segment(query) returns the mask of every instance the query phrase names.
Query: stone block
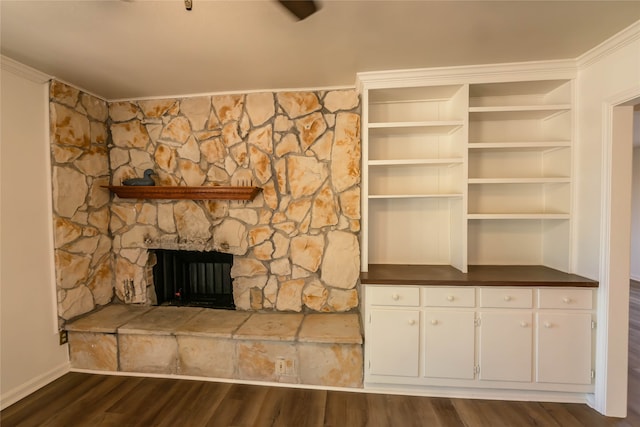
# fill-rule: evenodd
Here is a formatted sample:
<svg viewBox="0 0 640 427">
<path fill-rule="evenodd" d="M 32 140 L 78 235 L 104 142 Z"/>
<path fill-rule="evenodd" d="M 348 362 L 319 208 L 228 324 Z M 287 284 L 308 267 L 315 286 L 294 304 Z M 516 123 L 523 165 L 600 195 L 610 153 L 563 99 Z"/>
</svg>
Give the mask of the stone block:
<svg viewBox="0 0 640 427">
<path fill-rule="evenodd" d="M 363 353 L 362 346 L 358 344 L 332 344 L 310 343 L 299 343 L 298 348 L 298 372 L 301 384 L 343 387 L 362 387 L 363 375 Z"/>
<path fill-rule="evenodd" d="M 230 339 L 180 335 L 177 336 L 178 350 L 178 373 L 184 375 L 188 375 L 219 378 L 236 378 L 236 342 Z"/>
<path fill-rule="evenodd" d="M 118 333 L 119 359 L 119 366 L 121 371 L 130 372 L 169 374 L 177 374 L 177 369 L 178 349 L 176 337 L 172 335 L 135 335 Z"/>
<path fill-rule="evenodd" d="M 238 368 L 238 378 L 244 380 L 253 380 L 279 382 L 281 380 L 291 383 L 298 365 L 297 359 L 296 346 L 286 342 L 262 341 L 238 341 L 237 346 Z M 278 375 L 276 372 L 276 364 L 280 361 L 282 361 L 293 370 L 294 375 Z"/>
<path fill-rule="evenodd" d="M 71 368 L 109 371 L 118 371 L 118 348 L 116 334 L 83 332 L 69 332 L 69 347 Z"/>
</svg>

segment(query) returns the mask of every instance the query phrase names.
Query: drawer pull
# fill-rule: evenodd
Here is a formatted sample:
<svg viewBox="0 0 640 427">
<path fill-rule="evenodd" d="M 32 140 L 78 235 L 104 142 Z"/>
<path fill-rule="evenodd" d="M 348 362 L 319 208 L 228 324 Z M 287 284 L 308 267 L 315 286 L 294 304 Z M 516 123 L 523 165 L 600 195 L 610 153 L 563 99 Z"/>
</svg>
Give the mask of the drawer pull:
<svg viewBox="0 0 640 427">
<path fill-rule="evenodd" d="M 394 293 L 392 296 L 392 299 L 395 301 L 399 300 L 399 295 Z"/>
<path fill-rule="evenodd" d="M 449 295 L 448 297 L 447 295 L 447 300 L 450 302 L 454 301 L 455 297 L 453 295 Z"/>
<path fill-rule="evenodd" d="M 431 322 L 432 325 L 436 325 L 438 324 L 438 320 L 434 319 L 432 319 Z"/>
<path fill-rule="evenodd" d="M 528 322 L 524 321 L 521 321 L 520 324 L 520 326 L 524 328 L 528 327 Z"/>
<path fill-rule="evenodd" d="M 414 319 L 410 319 L 412 320 L 409 320 L 408 324 L 411 325 L 415 325 L 416 321 Z"/>
<path fill-rule="evenodd" d="M 564 303 L 568 304 L 572 302 L 571 298 L 567 297 L 563 297 L 562 300 Z"/>
<path fill-rule="evenodd" d="M 544 327 L 547 328 L 551 328 L 552 326 L 553 325 L 549 322 L 544 322 Z"/>
<path fill-rule="evenodd" d="M 512 297 L 508 295 L 504 296 L 504 301 L 509 302 L 507 301 L 511 301 Z"/>
</svg>

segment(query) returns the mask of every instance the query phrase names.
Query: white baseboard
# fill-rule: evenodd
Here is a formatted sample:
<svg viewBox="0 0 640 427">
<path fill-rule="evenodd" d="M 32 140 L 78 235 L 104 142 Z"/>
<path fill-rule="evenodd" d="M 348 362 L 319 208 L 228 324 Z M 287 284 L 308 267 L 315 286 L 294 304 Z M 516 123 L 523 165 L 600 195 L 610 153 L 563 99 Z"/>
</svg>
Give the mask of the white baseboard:
<svg viewBox="0 0 640 427">
<path fill-rule="evenodd" d="M 64 362 L 64 363 L 43 374 L 38 376 L 19 386 L 11 390 L 4 392 L 0 395 L 0 410 L 2 410 L 55 380 L 70 371 L 70 362 Z"/>
<path fill-rule="evenodd" d="M 632 273 L 630 276 L 630 277 L 632 280 L 640 282 L 640 275 L 637 275 Z"/>
</svg>

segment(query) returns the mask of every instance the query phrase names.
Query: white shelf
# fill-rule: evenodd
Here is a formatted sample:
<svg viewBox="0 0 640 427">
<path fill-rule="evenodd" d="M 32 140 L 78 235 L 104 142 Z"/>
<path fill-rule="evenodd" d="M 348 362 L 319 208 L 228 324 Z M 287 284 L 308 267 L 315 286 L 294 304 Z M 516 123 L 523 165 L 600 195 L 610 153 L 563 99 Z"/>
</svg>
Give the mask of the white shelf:
<svg viewBox="0 0 640 427">
<path fill-rule="evenodd" d="M 428 121 L 406 122 L 385 122 L 369 123 L 368 126 L 370 134 L 374 135 L 383 134 L 381 135 L 404 134 L 448 134 L 463 126 L 464 122 L 456 120 L 450 121 Z"/>
<path fill-rule="evenodd" d="M 469 185 L 476 184 L 543 184 L 566 183 L 570 183 L 571 179 L 567 177 L 550 177 L 538 178 L 533 177 L 529 178 L 469 178 L 468 181 Z"/>
<path fill-rule="evenodd" d="M 464 162 L 462 158 L 446 158 L 442 159 L 400 159 L 392 160 L 394 159 L 380 160 L 369 160 L 368 163 L 369 166 L 390 166 L 413 165 L 424 165 L 445 166 L 450 165 L 461 164 Z"/>
<path fill-rule="evenodd" d="M 388 194 L 384 195 L 376 194 L 372 194 L 368 195 L 368 199 L 407 199 L 411 198 L 413 199 L 436 198 L 444 198 L 442 199 L 451 198 L 462 198 L 462 194 L 456 193 L 449 193 L 447 194 Z"/>
<path fill-rule="evenodd" d="M 469 109 L 470 116 L 470 120 L 474 121 L 481 120 L 493 120 L 497 121 L 506 120 L 533 120 L 548 119 L 558 114 L 570 111 L 570 105 L 566 104 L 560 104 L 556 105 L 546 105 L 495 107 L 474 107 Z"/>
<path fill-rule="evenodd" d="M 547 220 L 551 219 L 558 220 L 566 220 L 570 219 L 570 215 L 565 213 L 470 213 L 466 216 L 470 220 L 542 220 Z"/>
<path fill-rule="evenodd" d="M 570 147 L 572 143 L 569 141 L 521 141 L 517 142 L 469 142 L 468 147 L 471 150 L 479 149 L 484 150 L 523 150 L 542 151 L 559 148 Z"/>
</svg>

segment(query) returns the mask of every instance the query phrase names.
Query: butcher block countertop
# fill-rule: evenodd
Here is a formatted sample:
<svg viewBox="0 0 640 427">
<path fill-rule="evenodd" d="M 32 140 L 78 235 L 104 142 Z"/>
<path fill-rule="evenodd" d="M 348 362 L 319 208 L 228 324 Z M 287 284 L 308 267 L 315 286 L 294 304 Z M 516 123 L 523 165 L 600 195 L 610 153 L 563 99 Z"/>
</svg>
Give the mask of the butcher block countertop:
<svg viewBox="0 0 640 427">
<path fill-rule="evenodd" d="M 369 272 L 360 272 L 361 284 L 406 285 L 472 286 L 527 286 L 585 287 L 592 288 L 598 287 L 598 282 L 577 275 L 565 273 L 554 269 L 542 266 L 495 266 L 481 265 L 468 267 L 468 273 L 463 273 L 453 267 L 445 265 L 410 265 L 388 264 L 369 264 Z"/>
</svg>

